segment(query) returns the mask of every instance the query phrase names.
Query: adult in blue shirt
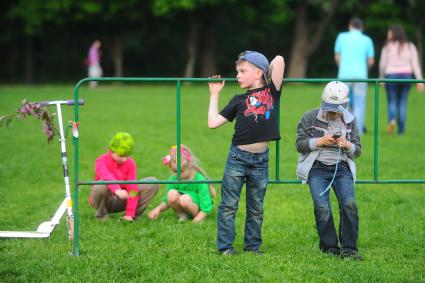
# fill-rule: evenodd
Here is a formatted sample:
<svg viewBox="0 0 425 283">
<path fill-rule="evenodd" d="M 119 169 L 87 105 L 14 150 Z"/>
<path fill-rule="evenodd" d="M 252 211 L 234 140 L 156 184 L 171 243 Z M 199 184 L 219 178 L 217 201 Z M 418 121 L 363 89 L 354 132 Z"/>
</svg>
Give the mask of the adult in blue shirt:
<svg viewBox="0 0 425 283">
<path fill-rule="evenodd" d="M 349 23 L 349 32 L 341 32 L 337 37 L 334 50 L 336 63 L 339 67 L 338 74 L 339 79 L 368 79 L 368 69 L 374 65 L 374 47 L 371 38 L 363 33 L 363 22 L 357 18 L 352 18 Z M 355 115 L 360 135 L 364 133 L 365 125 L 366 97 L 367 93 L 367 83 L 363 82 L 348 82 L 350 102 L 350 108 L 353 114 Z"/>
</svg>

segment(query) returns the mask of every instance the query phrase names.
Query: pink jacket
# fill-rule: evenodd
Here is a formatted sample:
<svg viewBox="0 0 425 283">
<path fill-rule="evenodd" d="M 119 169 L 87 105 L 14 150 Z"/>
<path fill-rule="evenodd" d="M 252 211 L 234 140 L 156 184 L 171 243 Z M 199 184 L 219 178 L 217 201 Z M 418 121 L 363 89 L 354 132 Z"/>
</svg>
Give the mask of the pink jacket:
<svg viewBox="0 0 425 283">
<path fill-rule="evenodd" d="M 98 65 L 99 65 L 100 61 L 100 56 L 99 49 L 92 45 L 89 50 L 88 55 L 88 62 L 89 66 Z"/>
<path fill-rule="evenodd" d="M 414 74 L 416 79 L 422 79 L 422 74 L 421 69 L 419 63 L 418 53 L 416 48 L 413 43 L 409 43 L 405 44 L 399 49 L 400 45 L 398 42 L 390 41 L 383 48 L 381 52 L 380 63 L 379 62 L 380 77 L 383 78 L 387 74 Z"/>
<path fill-rule="evenodd" d="M 95 164 L 95 181 L 110 181 L 115 180 L 119 181 L 132 180 L 136 180 L 136 164 L 134 160 L 129 157 L 123 164 L 119 164 L 113 160 L 110 150 L 107 153 L 98 157 Z M 136 211 L 137 206 L 139 201 L 139 194 L 138 196 L 139 189 L 137 184 L 108 184 L 108 189 L 113 193 L 117 190 L 121 189 L 125 189 L 129 194 L 127 201 L 125 216 L 135 217 Z M 137 196 L 130 196 L 132 191 L 137 192 Z M 90 195 L 90 203 L 92 203 L 92 195 Z"/>
</svg>

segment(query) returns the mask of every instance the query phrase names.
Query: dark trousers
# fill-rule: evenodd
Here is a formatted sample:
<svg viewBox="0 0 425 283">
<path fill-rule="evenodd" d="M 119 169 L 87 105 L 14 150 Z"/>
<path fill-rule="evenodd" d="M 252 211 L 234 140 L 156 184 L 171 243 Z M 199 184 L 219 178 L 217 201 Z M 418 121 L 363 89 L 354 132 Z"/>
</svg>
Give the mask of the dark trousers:
<svg viewBox="0 0 425 283">
<path fill-rule="evenodd" d="M 335 169 L 335 165 L 329 166 L 317 161 L 313 165 L 310 172 L 308 181 L 314 205 L 314 213 L 318 235 L 320 240 L 319 246 L 322 251 L 337 250 L 341 248 L 341 252 L 348 252 L 357 251 L 357 246 L 359 219 L 357 206 L 355 198 L 354 185 L 352 174 L 347 163 L 343 162 L 339 163 L 338 168 L 332 187 L 338 200 L 340 217 L 339 230 L 338 236 L 335 227 L 329 198 L 330 194 L 330 190 L 324 194 L 320 195 L 326 188 L 332 179 Z"/>
</svg>

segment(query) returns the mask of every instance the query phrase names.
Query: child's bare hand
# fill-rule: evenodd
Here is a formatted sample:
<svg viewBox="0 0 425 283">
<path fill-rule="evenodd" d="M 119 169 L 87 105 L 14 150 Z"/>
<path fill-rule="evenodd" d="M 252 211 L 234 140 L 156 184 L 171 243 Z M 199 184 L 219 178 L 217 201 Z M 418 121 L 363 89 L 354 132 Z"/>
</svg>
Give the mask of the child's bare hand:
<svg viewBox="0 0 425 283">
<path fill-rule="evenodd" d="M 116 194 L 120 199 L 125 200 L 128 198 L 128 194 L 126 190 L 120 189 L 121 190 L 116 190 L 115 192 L 115 196 Z"/>
<path fill-rule="evenodd" d="M 152 220 L 156 220 L 158 217 L 160 213 L 160 210 L 156 208 L 151 211 L 150 212 L 148 215 L 148 217 Z"/>
<path fill-rule="evenodd" d="M 192 221 L 194 223 L 198 223 L 202 222 L 205 218 L 206 217 L 206 213 L 202 211 L 200 211 L 194 218 Z"/>
<path fill-rule="evenodd" d="M 351 143 L 343 137 L 336 139 L 336 141 L 339 145 L 342 148 L 347 150 L 351 147 Z"/>
<path fill-rule="evenodd" d="M 318 147 L 323 146 L 329 146 L 334 145 L 338 142 L 337 141 L 331 134 L 327 134 L 322 137 L 318 138 L 316 144 Z"/>
<path fill-rule="evenodd" d="M 209 88 L 210 94 L 215 94 L 220 93 L 223 88 L 224 88 L 225 82 L 226 81 L 220 81 L 222 82 L 216 81 L 212 81 L 214 82 L 209 82 Z M 214 75 L 210 78 L 216 79 L 222 77 L 219 75 Z"/>
</svg>

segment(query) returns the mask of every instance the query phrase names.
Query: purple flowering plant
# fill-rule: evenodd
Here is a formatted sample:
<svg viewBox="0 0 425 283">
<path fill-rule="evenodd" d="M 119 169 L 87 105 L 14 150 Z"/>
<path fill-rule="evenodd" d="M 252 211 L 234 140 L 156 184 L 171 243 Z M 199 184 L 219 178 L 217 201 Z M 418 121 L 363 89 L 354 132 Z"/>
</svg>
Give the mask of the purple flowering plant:
<svg viewBox="0 0 425 283">
<path fill-rule="evenodd" d="M 37 119 L 41 121 L 42 126 L 42 130 L 47 137 L 48 143 L 51 143 L 55 134 L 57 134 L 55 127 L 54 129 L 53 119 L 56 114 L 54 113 L 50 113 L 47 111 L 47 107 L 35 102 L 31 102 L 26 99 L 24 99 L 21 106 L 16 111 L 16 113 L 12 113 L 7 115 L 0 115 L 0 128 L 5 124 L 7 128 L 11 121 L 15 118 L 23 119 L 29 116 L 32 116 Z"/>
</svg>

